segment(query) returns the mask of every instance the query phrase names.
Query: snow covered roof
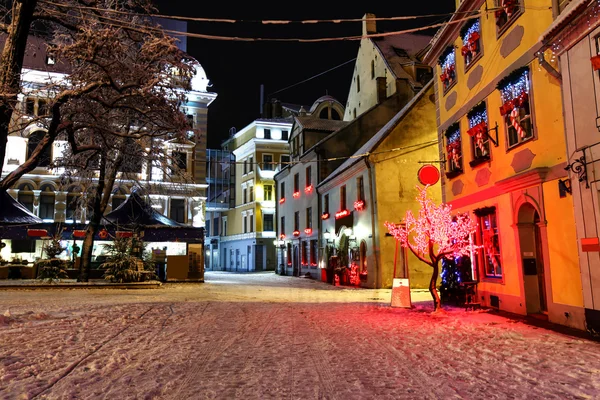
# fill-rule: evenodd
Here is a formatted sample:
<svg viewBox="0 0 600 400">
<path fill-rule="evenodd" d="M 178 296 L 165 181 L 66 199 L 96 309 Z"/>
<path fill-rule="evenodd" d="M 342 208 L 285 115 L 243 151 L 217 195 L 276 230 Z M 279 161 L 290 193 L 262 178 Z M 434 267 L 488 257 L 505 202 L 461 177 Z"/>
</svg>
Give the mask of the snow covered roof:
<svg viewBox="0 0 600 400">
<path fill-rule="evenodd" d="M 184 227 L 189 228 L 189 226 L 179 223 L 159 213 L 150 206 L 137 192 L 133 192 L 126 201 L 103 218 L 114 225 L 125 226 L 160 227 Z"/>
<path fill-rule="evenodd" d="M 414 34 L 401 34 L 399 35 L 387 36 L 371 39 L 373 43 L 377 46 L 384 59 L 394 74 L 396 78 L 408 79 L 413 82 L 412 76 L 404 70 L 402 66 L 414 62 L 422 62 L 421 53 L 428 47 L 432 37 L 430 36 Z"/>
</svg>

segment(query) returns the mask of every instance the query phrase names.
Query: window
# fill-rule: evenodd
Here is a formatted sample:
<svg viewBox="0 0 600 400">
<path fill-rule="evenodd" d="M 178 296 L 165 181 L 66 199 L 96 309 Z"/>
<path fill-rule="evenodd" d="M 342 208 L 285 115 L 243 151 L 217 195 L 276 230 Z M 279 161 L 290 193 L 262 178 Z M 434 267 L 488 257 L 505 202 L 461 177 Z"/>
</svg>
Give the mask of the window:
<svg viewBox="0 0 600 400">
<path fill-rule="evenodd" d="M 274 231 L 274 223 L 273 214 L 264 214 L 263 217 L 263 231 Z"/>
<path fill-rule="evenodd" d="M 495 4 L 496 8 L 495 15 L 496 20 L 497 34 L 500 35 L 504 32 L 521 13 L 520 0 L 495 0 Z"/>
<path fill-rule="evenodd" d="M 297 172 L 294 176 L 294 192 L 299 192 L 300 188 L 299 181 L 299 175 Z"/>
<path fill-rule="evenodd" d="M 308 242 L 306 241 L 301 241 L 300 245 L 301 247 L 301 264 L 304 266 L 306 266 L 308 261 L 307 254 L 307 250 Z"/>
<path fill-rule="evenodd" d="M 211 231 L 210 227 L 211 229 L 210 223 L 206 223 L 205 228 L 205 237 L 210 237 L 211 235 Z"/>
<path fill-rule="evenodd" d="M 55 202 L 55 198 L 54 191 L 52 191 L 48 188 L 40 193 L 39 217 L 43 219 L 54 219 Z"/>
<path fill-rule="evenodd" d="M 329 214 L 329 194 L 325 194 L 323 200 L 323 211 L 325 214 Z"/>
<path fill-rule="evenodd" d="M 360 201 L 364 201 L 364 184 L 363 177 L 361 176 L 356 179 L 357 200 Z"/>
<path fill-rule="evenodd" d="M 265 154 L 264 156 L 263 154 L 263 169 L 269 171 L 273 170 L 274 169 L 273 162 L 273 156 L 269 154 Z"/>
<path fill-rule="evenodd" d="M 346 197 L 346 186 L 344 185 L 340 187 L 340 210 L 344 210 L 347 208 Z"/>
<path fill-rule="evenodd" d="M 37 115 L 40 116 L 44 116 L 48 114 L 48 106 L 46 101 L 41 99 L 38 99 L 38 110 Z"/>
<path fill-rule="evenodd" d="M 478 253 L 479 262 L 483 265 L 484 273 L 486 277 L 495 278 L 502 278 L 502 269 L 498 231 L 495 206 L 475 210 L 475 214 L 478 218 L 478 244 L 482 245 L 482 249 Z"/>
<path fill-rule="evenodd" d="M 264 139 L 271 139 L 271 133 L 270 129 L 264 129 Z"/>
<path fill-rule="evenodd" d="M 112 210 L 114 210 L 120 206 L 120 205 L 126 201 L 125 196 L 119 195 L 113 195 L 112 200 Z"/>
<path fill-rule="evenodd" d="M 243 190 L 243 204 L 246 204 L 247 202 L 247 191 L 248 189 L 244 187 Z"/>
<path fill-rule="evenodd" d="M 356 119 L 356 108 L 354 108 L 353 111 L 353 118 Z"/>
<path fill-rule="evenodd" d="M 444 93 L 445 93 L 455 84 L 456 80 L 456 73 L 455 68 L 456 64 L 454 47 L 449 45 L 441 55 L 438 61 L 441 71 L 440 79 L 443 85 Z"/>
<path fill-rule="evenodd" d="M 194 128 L 194 115 L 192 114 L 188 114 L 187 117 L 188 128 L 191 130 Z"/>
<path fill-rule="evenodd" d="M 243 173 L 244 175 L 248 173 L 248 160 L 245 159 L 243 162 Z"/>
<path fill-rule="evenodd" d="M 264 200 L 265 201 L 272 201 L 273 199 L 273 186 L 271 185 L 264 185 L 263 188 L 264 196 L 263 194 Z"/>
<path fill-rule="evenodd" d="M 253 172 L 254 161 L 253 156 L 250 156 L 248 159 L 248 172 Z"/>
<path fill-rule="evenodd" d="M 488 132 L 486 103 L 482 102 L 473 108 L 467 115 L 469 123 L 469 129 L 467 132 L 471 140 L 471 147 L 474 161 L 483 160 L 489 160 L 490 149 Z M 479 163 L 476 163 L 470 162 L 471 167 Z"/>
<path fill-rule="evenodd" d="M 214 230 L 213 234 L 214 236 L 218 236 L 219 234 L 219 217 L 214 217 L 213 220 L 213 226 Z"/>
<path fill-rule="evenodd" d="M 74 191 L 68 193 L 67 197 L 66 212 L 66 219 L 74 221 L 78 216 L 78 206 L 79 200 L 81 196 Z"/>
<path fill-rule="evenodd" d="M 289 165 L 290 161 L 290 156 L 288 155 L 282 155 L 281 154 L 280 159 L 281 168 L 283 168 Z"/>
<path fill-rule="evenodd" d="M 474 20 L 473 22 L 469 23 L 462 28 L 460 34 L 462 39 L 463 45 L 461 49 L 461 53 L 464 59 L 466 69 L 468 69 L 481 54 L 481 29 L 479 20 Z"/>
<path fill-rule="evenodd" d="M 171 199 L 170 212 L 170 218 L 176 221 L 176 222 L 183 223 L 185 222 L 185 200 L 183 199 Z"/>
<path fill-rule="evenodd" d="M 54 65 L 56 62 L 54 55 L 50 54 L 46 54 L 46 59 L 45 61 L 46 65 Z"/>
<path fill-rule="evenodd" d="M 459 124 L 455 123 L 449 127 L 446 131 L 445 135 L 447 144 L 446 145 L 447 155 L 448 173 L 451 174 L 452 173 L 457 174 L 462 172 L 462 161 L 461 138 Z"/>
<path fill-rule="evenodd" d="M 172 154 L 173 160 L 173 164 L 177 166 L 177 168 L 183 171 L 186 171 L 187 167 L 187 153 L 183 152 L 173 152 Z"/>
<path fill-rule="evenodd" d="M 306 228 L 308 229 L 312 229 L 312 207 L 308 207 L 306 210 Z"/>
<path fill-rule="evenodd" d="M 312 183 L 312 179 L 311 174 L 312 176 L 311 170 L 312 172 L 311 166 L 308 166 L 306 169 L 306 187 L 310 186 Z"/>
<path fill-rule="evenodd" d="M 318 241 L 316 240 L 311 240 L 310 243 L 310 266 L 316 267 L 317 265 L 317 251 Z"/>
<path fill-rule="evenodd" d="M 254 186 L 249 186 L 248 190 L 249 196 L 249 202 L 253 202 L 254 200 Z"/>
<path fill-rule="evenodd" d="M 285 218 L 283 215 L 280 219 L 280 237 L 285 236 Z"/>
<path fill-rule="evenodd" d="M 357 93 L 360 92 L 360 77 L 358 74 L 356 77 L 356 83 Z"/>
<path fill-rule="evenodd" d="M 280 199 L 285 199 L 285 182 L 281 182 L 280 187 Z"/>
<path fill-rule="evenodd" d="M 32 189 L 30 185 L 25 185 L 24 189 L 19 190 L 18 197 L 18 202 L 20 203 L 31 212 L 33 212 L 34 196 Z"/>
<path fill-rule="evenodd" d="M 227 236 L 227 220 L 224 216 L 223 218 L 223 223 L 222 236 Z"/>
<path fill-rule="evenodd" d="M 31 156 L 39 144 L 45 136 L 46 132 L 42 131 L 35 131 L 30 134 L 28 139 L 27 148 L 27 158 L 31 157 Z M 39 161 L 37 167 L 46 167 L 50 166 L 51 160 L 51 152 L 52 146 L 48 146 L 43 152 L 40 156 Z"/>
<path fill-rule="evenodd" d="M 373 59 L 371 62 L 371 78 L 374 79 L 375 77 L 375 62 Z"/>
<path fill-rule="evenodd" d="M 254 231 L 253 220 L 254 222 L 253 215 L 250 215 L 248 216 L 249 224 L 249 232 L 253 232 Z"/>
<path fill-rule="evenodd" d="M 523 67 L 511 73 L 500 81 L 497 86 L 501 94 L 502 105 L 499 110 L 505 120 L 508 146 L 512 147 L 525 141 L 532 139 L 534 135 L 531 115 L 530 98 L 529 100 L 530 90 L 529 71 L 527 67 Z"/>
<path fill-rule="evenodd" d="M 28 115 L 33 116 L 35 112 L 35 100 L 32 98 L 27 98 L 25 101 L 25 114 Z"/>
<path fill-rule="evenodd" d="M 282 140 L 286 140 L 287 141 L 289 136 L 289 132 L 287 130 L 283 130 L 282 132 L 282 136 L 281 138 Z"/>
<path fill-rule="evenodd" d="M 294 231 L 299 231 L 300 227 L 300 222 L 299 224 L 300 219 L 299 215 L 299 211 L 296 211 L 294 215 Z"/>
</svg>

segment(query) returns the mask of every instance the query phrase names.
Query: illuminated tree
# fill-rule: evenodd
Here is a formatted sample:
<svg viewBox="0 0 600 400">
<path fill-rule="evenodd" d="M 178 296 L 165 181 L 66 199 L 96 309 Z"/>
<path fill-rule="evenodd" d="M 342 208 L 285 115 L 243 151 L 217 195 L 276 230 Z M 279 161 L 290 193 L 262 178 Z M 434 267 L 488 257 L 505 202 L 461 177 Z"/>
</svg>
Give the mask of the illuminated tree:
<svg viewBox="0 0 600 400">
<path fill-rule="evenodd" d="M 403 246 L 407 248 L 420 260 L 433 268 L 429 289 L 434 301 L 434 310 L 441 309 L 441 301 L 436 289 L 440 262 L 444 257 L 449 258 L 455 256 L 467 255 L 476 248 L 470 242 L 469 238 L 476 228 L 476 224 L 467 214 L 451 215 L 451 205 L 444 204 L 436 205 L 427 195 L 427 186 L 421 188 L 417 186 L 419 193 L 417 200 L 421 206 L 417 218 L 410 210 L 406 212 L 403 224 L 399 225 L 392 223 L 384 222 L 389 231 Z"/>
</svg>

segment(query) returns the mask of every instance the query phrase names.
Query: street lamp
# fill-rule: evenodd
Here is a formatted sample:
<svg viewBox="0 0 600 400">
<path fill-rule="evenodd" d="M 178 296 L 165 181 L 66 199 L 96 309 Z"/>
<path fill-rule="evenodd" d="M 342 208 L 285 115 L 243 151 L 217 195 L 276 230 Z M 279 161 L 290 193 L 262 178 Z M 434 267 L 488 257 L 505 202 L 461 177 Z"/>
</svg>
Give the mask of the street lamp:
<svg viewBox="0 0 600 400">
<path fill-rule="evenodd" d="M 328 244 L 333 243 L 333 241 L 331 233 L 327 230 L 326 230 L 323 235 L 324 239 L 326 240 L 326 244 Z"/>
<path fill-rule="evenodd" d="M 280 255 L 280 259 L 281 261 L 279 265 L 279 272 L 280 276 L 285 274 L 284 265 L 285 267 L 284 255 L 285 241 L 281 240 L 274 240 L 274 245 L 279 248 L 281 253 Z"/>
</svg>

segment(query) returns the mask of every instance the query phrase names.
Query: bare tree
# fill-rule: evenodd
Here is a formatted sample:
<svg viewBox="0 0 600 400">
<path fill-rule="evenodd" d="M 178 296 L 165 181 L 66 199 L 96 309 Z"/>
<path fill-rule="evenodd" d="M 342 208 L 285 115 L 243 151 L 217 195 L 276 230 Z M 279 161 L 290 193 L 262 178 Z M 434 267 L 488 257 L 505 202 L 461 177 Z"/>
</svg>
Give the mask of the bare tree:
<svg viewBox="0 0 600 400">
<path fill-rule="evenodd" d="M 179 169 L 164 151 L 163 141 L 187 135 L 188 123 L 179 106 L 185 99 L 185 91 L 194 72 L 193 60 L 179 50 L 172 39 L 155 29 L 133 32 L 117 27 L 108 27 L 101 29 L 90 27 L 78 33 L 70 43 L 55 48 L 56 54 L 71 62 L 73 69 L 66 86 L 75 88 L 95 86 L 83 96 L 73 96 L 60 107 L 61 121 L 60 137 L 67 139 L 68 145 L 64 157 L 53 166 L 64 168 L 71 177 L 76 176 L 79 182 L 89 182 L 85 186 L 90 188 L 82 198 L 91 213 L 82 249 L 79 281 L 87 281 L 91 260 L 94 237 L 100 226 L 116 181 L 119 177 L 139 179 L 143 164 L 163 166 L 175 174 Z"/>
</svg>

